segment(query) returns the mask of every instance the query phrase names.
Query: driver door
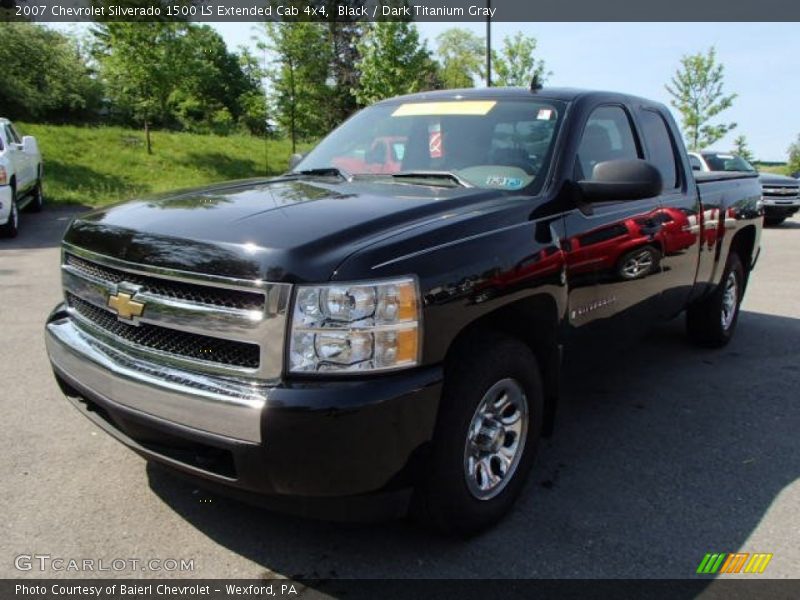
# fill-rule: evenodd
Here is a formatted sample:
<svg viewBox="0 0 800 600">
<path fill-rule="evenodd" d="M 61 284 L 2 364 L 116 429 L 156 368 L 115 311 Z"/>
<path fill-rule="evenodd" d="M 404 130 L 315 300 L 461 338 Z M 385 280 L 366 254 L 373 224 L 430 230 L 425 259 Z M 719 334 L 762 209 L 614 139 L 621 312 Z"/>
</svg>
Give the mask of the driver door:
<svg viewBox="0 0 800 600">
<path fill-rule="evenodd" d="M 630 201 L 624 200 L 594 203 L 580 206 L 566 215 L 564 223 L 566 238 L 561 244 L 566 253 L 568 292 L 568 318 L 571 330 L 589 333 L 605 333 L 604 340 L 621 338 L 621 334 L 641 330 L 640 325 L 651 324 L 657 316 L 663 283 L 661 265 L 659 202 L 657 197 Z M 591 179 L 595 165 L 610 160 L 643 158 L 643 146 L 638 137 L 627 108 L 621 105 L 599 105 L 590 114 L 584 126 L 574 166 L 575 180 Z"/>
</svg>

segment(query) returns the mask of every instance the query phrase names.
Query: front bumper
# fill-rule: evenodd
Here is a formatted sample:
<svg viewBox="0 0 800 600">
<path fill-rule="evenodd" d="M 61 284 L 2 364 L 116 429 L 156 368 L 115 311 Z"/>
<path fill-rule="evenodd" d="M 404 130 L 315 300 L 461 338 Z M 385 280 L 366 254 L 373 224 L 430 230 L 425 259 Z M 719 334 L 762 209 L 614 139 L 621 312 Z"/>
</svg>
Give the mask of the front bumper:
<svg viewBox="0 0 800 600">
<path fill-rule="evenodd" d="M 797 197 L 784 199 L 772 197 L 763 197 L 762 202 L 765 215 L 769 217 L 787 217 L 792 215 L 800 210 L 800 198 Z"/>
<path fill-rule="evenodd" d="M 147 369 L 81 333 L 60 306 L 51 314 L 46 327 L 47 350 L 57 381 L 70 401 L 96 424 L 141 455 L 218 488 L 257 497 L 269 506 L 296 512 L 359 518 L 347 509 L 366 495 L 379 495 L 405 498 L 427 453 L 433 435 L 441 387 L 442 369 L 435 367 L 358 380 L 286 382 L 265 389 L 247 383 L 203 377 L 199 388 L 197 377 L 152 365 Z M 243 386 L 252 388 L 250 395 L 243 395 Z"/>
</svg>

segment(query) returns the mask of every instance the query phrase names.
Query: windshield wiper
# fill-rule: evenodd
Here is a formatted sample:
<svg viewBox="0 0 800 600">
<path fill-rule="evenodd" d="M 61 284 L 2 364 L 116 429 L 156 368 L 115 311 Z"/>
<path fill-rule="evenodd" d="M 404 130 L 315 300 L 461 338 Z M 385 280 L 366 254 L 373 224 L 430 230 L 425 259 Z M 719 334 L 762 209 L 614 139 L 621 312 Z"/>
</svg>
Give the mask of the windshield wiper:
<svg viewBox="0 0 800 600">
<path fill-rule="evenodd" d="M 417 171 L 404 171 L 392 174 L 392 178 L 405 179 L 443 179 L 451 181 L 462 187 L 472 187 L 471 184 L 456 174 L 449 171 L 427 170 L 419 170 Z"/>
<path fill-rule="evenodd" d="M 334 167 L 324 167 L 322 168 L 317 168 L 294 171 L 290 171 L 288 175 L 314 176 L 321 177 L 332 176 L 339 177 L 346 181 L 352 181 L 352 175 L 341 169 Z"/>
</svg>

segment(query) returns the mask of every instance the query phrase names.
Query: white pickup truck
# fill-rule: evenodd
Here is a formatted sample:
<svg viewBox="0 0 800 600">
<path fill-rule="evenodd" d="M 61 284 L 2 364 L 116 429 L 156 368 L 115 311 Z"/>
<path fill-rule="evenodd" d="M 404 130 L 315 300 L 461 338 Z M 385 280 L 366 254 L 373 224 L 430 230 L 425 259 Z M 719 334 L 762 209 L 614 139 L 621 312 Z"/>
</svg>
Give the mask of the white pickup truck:
<svg viewBox="0 0 800 600">
<path fill-rule="evenodd" d="M 43 206 L 42 179 L 42 160 L 36 139 L 31 136 L 21 137 L 9 120 L 0 117 L 0 237 L 16 237 L 19 225 L 19 211 L 24 209 L 34 213 L 40 211 Z"/>
</svg>

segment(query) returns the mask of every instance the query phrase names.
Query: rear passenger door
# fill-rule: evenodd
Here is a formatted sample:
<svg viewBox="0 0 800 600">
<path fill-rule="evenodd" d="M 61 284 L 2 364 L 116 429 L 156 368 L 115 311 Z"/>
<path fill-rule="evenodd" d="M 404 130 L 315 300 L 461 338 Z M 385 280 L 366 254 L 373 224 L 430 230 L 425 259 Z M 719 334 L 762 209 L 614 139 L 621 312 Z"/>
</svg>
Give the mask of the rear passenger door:
<svg viewBox="0 0 800 600">
<path fill-rule="evenodd" d="M 661 249 L 661 277 L 664 289 L 661 301 L 661 317 L 673 317 L 685 307 L 695 281 L 699 257 L 702 222 L 701 206 L 694 181 L 687 171 L 690 167 L 681 159 L 685 153 L 680 141 L 673 133 L 678 130 L 658 107 L 641 106 L 636 112 L 645 144 L 646 159 L 662 172 L 663 190 L 659 200 L 657 241 Z"/>
<path fill-rule="evenodd" d="M 658 243 L 660 205 L 657 198 L 629 201 L 611 201 L 581 206 L 566 215 L 564 225 L 567 238 L 561 246 L 566 252 L 570 326 L 577 332 L 607 332 L 617 336 L 625 332 L 633 332 L 654 321 L 659 312 L 659 300 L 663 285 L 660 249 Z M 636 130 L 630 110 L 621 103 L 596 106 L 590 113 L 582 131 L 574 166 L 574 180 L 591 179 L 595 165 L 609 160 L 644 158 L 644 149 Z"/>
</svg>

